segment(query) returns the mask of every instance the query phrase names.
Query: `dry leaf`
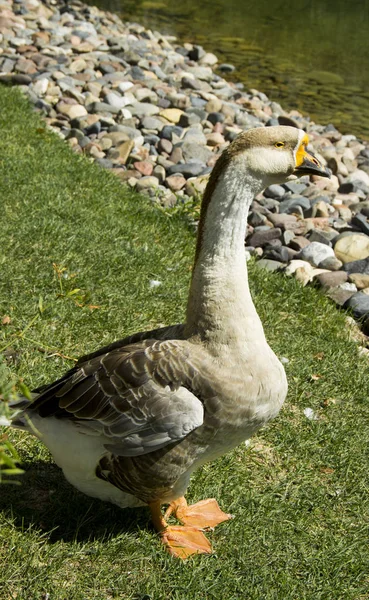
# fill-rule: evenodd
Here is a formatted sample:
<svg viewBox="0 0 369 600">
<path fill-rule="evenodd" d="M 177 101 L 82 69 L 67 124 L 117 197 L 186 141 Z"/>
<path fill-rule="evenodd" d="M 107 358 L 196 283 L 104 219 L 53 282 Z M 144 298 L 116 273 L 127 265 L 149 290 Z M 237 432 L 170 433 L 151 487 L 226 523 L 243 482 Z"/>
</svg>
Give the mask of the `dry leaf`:
<svg viewBox="0 0 369 600">
<path fill-rule="evenodd" d="M 7 315 L 3 317 L 2 321 L 2 325 L 7 325 L 11 323 L 11 318 Z"/>
<path fill-rule="evenodd" d="M 314 359 L 319 360 L 323 360 L 324 356 L 324 352 L 320 352 L 314 355 L 313 356 Z"/>
<path fill-rule="evenodd" d="M 322 376 L 318 374 L 312 374 L 311 376 L 311 380 L 318 381 Z"/>
</svg>

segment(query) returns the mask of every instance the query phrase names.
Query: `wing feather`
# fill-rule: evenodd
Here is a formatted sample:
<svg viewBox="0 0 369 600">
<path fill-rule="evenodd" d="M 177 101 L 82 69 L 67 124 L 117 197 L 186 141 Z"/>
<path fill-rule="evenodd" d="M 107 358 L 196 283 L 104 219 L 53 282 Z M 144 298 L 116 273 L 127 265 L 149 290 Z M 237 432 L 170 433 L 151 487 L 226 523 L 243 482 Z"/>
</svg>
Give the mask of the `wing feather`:
<svg viewBox="0 0 369 600">
<path fill-rule="evenodd" d="M 199 393 L 202 375 L 191 363 L 189 342 L 181 340 L 151 340 L 147 339 L 89 357 L 85 362 L 79 364 L 59 381 L 42 388 L 39 395 L 31 406 L 31 410 L 37 410 L 41 416 L 55 416 L 69 419 L 85 433 L 93 435 L 100 431 L 106 440 L 105 447 L 111 452 L 119 456 L 134 457 L 152 452 L 182 439 L 203 423 L 204 407 Z"/>
</svg>

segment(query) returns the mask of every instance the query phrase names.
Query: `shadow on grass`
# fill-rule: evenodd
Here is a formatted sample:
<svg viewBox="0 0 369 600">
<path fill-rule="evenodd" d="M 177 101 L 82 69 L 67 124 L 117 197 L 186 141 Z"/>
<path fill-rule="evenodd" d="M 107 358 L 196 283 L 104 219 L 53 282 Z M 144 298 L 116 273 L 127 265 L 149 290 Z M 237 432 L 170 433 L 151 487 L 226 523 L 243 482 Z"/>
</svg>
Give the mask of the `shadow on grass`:
<svg viewBox="0 0 369 600">
<path fill-rule="evenodd" d="M 16 527 L 24 531 L 32 527 L 49 533 L 48 538 L 50 544 L 59 541 L 86 541 L 101 540 L 124 533 L 133 533 L 139 529 L 146 529 L 151 525 L 147 508 L 122 509 L 106 502 L 99 501 L 84 495 L 70 485 L 65 479 L 61 470 L 54 464 L 38 460 L 31 463 L 22 463 L 22 468 L 26 471 L 20 479 L 21 485 L 7 484 L 1 486 L 0 501 L 0 510 L 14 519 Z"/>
</svg>

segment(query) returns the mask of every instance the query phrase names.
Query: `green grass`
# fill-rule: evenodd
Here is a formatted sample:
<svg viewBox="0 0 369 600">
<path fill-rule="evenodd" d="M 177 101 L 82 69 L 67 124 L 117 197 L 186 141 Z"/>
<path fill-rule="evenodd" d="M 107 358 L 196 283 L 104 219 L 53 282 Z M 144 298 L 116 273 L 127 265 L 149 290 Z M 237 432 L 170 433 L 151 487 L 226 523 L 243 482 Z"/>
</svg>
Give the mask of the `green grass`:
<svg viewBox="0 0 369 600">
<path fill-rule="evenodd" d="M 191 501 L 214 496 L 236 519 L 218 526 L 210 536 L 216 552 L 212 557 L 196 557 L 183 564 L 163 552 L 145 509 L 126 511 L 88 498 L 69 486 L 41 443 L 26 434 L 7 431 L 27 469 L 20 486 L 2 485 L 0 491 L 0 598 L 70 600 L 117 598 L 127 600 L 365 600 L 369 599 L 368 500 L 368 363 L 358 357 L 357 345 L 349 339 L 344 316 L 314 289 L 301 288 L 296 282 L 251 267 L 252 290 L 270 342 L 277 355 L 288 357 L 287 371 L 290 387 L 288 399 L 278 418 L 246 446 L 242 446 L 194 474 L 187 497 Z M 73 364 L 72 358 L 134 331 L 183 319 L 194 246 L 193 234 L 182 215 L 167 216 L 144 199 L 128 193 L 112 175 L 74 154 L 44 126 L 16 91 L 0 86 L 0 249 L 0 321 L 6 314 L 12 321 L 0 327 L 0 346 L 11 370 L 30 387 L 45 383 Z M 302 412 L 308 406 L 319 416 L 315 421 L 308 420 Z M 162 286 L 150 289 L 150 279 L 162 280 Z"/>
</svg>

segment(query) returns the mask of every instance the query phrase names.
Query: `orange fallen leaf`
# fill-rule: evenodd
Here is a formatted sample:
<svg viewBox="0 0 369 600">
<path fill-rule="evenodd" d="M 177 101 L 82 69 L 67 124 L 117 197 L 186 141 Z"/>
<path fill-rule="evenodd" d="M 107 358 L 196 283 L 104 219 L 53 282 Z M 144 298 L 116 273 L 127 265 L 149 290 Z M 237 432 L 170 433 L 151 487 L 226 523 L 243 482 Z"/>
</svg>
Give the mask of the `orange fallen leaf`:
<svg viewBox="0 0 369 600">
<path fill-rule="evenodd" d="M 7 325 L 11 323 L 11 318 L 7 315 L 3 317 L 2 321 L 2 325 Z"/>
</svg>

